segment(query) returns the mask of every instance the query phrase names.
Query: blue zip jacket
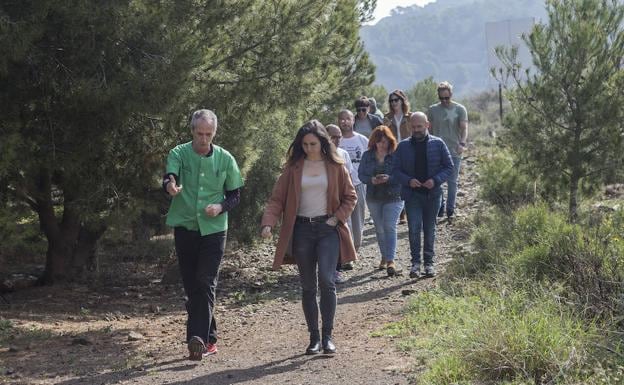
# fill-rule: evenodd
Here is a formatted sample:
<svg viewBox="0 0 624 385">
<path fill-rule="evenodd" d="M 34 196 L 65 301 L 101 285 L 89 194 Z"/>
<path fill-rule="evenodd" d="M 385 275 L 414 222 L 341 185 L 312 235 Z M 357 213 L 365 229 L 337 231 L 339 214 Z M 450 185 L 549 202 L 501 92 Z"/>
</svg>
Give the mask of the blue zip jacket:
<svg viewBox="0 0 624 385">
<path fill-rule="evenodd" d="M 361 181 L 367 185 L 367 199 L 370 194 L 369 191 L 373 188 L 372 178 L 375 174 L 376 164 L 375 149 L 367 150 L 362 156 L 358 170 L 358 176 Z M 395 199 L 398 200 L 400 196 L 401 187 L 399 183 L 388 180 L 387 184 L 389 194 L 388 198 L 390 201 Z M 393 164 L 393 154 L 387 154 L 384 160 L 384 173 L 391 175 Z"/>
<path fill-rule="evenodd" d="M 425 140 L 427 141 L 427 179 L 433 179 L 435 186 L 431 191 L 437 192 L 441 191 L 441 184 L 445 182 L 449 178 L 453 171 L 453 162 L 449 150 L 441 138 L 428 134 Z M 390 183 L 398 183 L 402 186 L 401 191 L 401 199 L 408 200 L 415 191 L 409 185 L 409 181 L 415 177 L 415 147 L 411 137 L 400 142 L 393 156 L 393 164 Z"/>
</svg>

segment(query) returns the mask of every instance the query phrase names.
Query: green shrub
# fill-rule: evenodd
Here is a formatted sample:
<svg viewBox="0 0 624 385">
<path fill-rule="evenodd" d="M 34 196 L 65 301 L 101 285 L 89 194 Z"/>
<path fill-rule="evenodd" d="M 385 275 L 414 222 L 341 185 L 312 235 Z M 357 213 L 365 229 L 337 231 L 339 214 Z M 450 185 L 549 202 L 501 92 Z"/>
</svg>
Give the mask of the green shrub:
<svg viewBox="0 0 624 385">
<path fill-rule="evenodd" d="M 420 383 L 433 385 L 487 383 L 546 383 L 568 373 L 576 373 L 590 366 L 592 351 L 598 334 L 594 327 L 588 327 L 554 296 L 546 291 L 535 293 L 503 290 L 499 287 L 486 288 L 477 284 L 466 286 L 460 297 L 438 291 L 419 294 L 409 305 L 405 319 L 386 330 L 403 337 L 402 345 L 429 368 L 419 377 Z"/>
<path fill-rule="evenodd" d="M 457 279 L 470 278 L 491 273 L 491 271 L 503 266 L 509 252 L 509 244 L 512 240 L 510 235 L 513 231 L 513 223 L 512 218 L 509 214 L 497 209 L 493 209 L 482 213 L 478 213 L 473 221 L 477 225 L 472 232 L 471 239 L 471 243 L 472 247 L 455 256 L 451 261 L 446 270 L 447 276 L 450 280 Z"/>
<path fill-rule="evenodd" d="M 536 186 L 533 180 L 519 167 L 514 162 L 512 155 L 506 151 L 500 149 L 480 159 L 479 166 L 479 174 L 478 183 L 480 187 L 479 194 L 481 198 L 497 206 L 513 208 L 535 201 L 536 195 Z"/>
<path fill-rule="evenodd" d="M 494 270 L 504 272 L 511 278 L 513 287 L 522 288 L 534 282 L 561 282 L 567 289 L 564 295 L 592 318 L 597 315 L 608 318 L 616 315 L 624 306 L 621 294 L 624 288 L 624 215 L 621 210 L 606 216 L 599 222 L 594 222 L 592 227 L 584 223 L 574 224 L 567 223 L 565 213 L 555 212 L 543 204 L 522 207 L 511 215 L 498 211 L 482 216 L 472 238 L 472 251 L 453 260 L 448 270 L 451 279 L 469 278 L 479 274 L 487 274 Z"/>
</svg>

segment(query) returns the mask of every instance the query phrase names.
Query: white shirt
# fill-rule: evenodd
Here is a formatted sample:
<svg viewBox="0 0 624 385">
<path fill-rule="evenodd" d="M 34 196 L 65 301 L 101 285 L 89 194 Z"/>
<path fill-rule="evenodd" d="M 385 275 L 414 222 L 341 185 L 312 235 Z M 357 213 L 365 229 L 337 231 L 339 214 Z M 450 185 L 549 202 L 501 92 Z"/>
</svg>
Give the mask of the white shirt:
<svg viewBox="0 0 624 385">
<path fill-rule="evenodd" d="M 339 147 L 337 149 L 337 153 L 343 158 L 345 162 L 345 166 L 349 172 L 350 175 L 353 183 L 354 178 L 357 178 L 358 174 L 358 170 L 354 167 L 352 163 L 348 152 L 343 149 Z"/>
<path fill-rule="evenodd" d="M 368 148 L 368 139 L 363 135 L 353 131 L 353 136 L 349 138 L 343 136 L 340 141 L 340 148 L 344 149 L 348 153 L 351 160 L 353 166 L 356 170 L 359 168 L 359 164 L 363 154 Z M 352 174 L 352 182 L 354 186 L 356 186 L 362 183 L 359 178 L 356 171 L 355 175 Z"/>
</svg>

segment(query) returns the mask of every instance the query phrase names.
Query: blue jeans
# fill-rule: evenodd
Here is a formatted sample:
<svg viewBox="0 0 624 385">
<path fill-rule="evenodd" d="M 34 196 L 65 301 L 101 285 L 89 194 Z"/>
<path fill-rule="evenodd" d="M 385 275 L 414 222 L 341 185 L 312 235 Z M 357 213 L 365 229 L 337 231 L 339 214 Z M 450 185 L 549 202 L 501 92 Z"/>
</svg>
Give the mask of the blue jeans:
<svg viewBox="0 0 624 385">
<path fill-rule="evenodd" d="M 446 212 L 448 213 L 454 211 L 456 202 L 456 198 L 458 187 L 458 182 L 459 174 L 461 166 L 461 156 L 459 155 L 457 156 L 452 156 L 453 165 L 454 165 L 452 174 L 449 177 L 447 184 L 447 197 L 446 204 L 443 195 L 442 198 L 442 205 L 446 205 Z"/>
<path fill-rule="evenodd" d="M 336 228 L 323 223 L 305 223 L 295 222 L 292 243 L 292 250 L 298 267 L 302 293 L 302 306 L 309 332 L 318 331 L 318 317 L 319 309 L 317 305 L 317 264 L 318 266 L 318 286 L 320 290 L 320 307 L 323 335 L 331 335 L 336 307 L 336 288 L 334 278 L 334 274 L 339 255 L 339 236 Z"/>
<path fill-rule="evenodd" d="M 403 201 L 400 200 L 387 202 L 381 201 L 367 200 L 369 211 L 374 223 L 377 241 L 379 246 L 381 256 L 384 261 L 393 261 L 396 253 L 397 235 L 397 222 L 404 205 Z"/>
<path fill-rule="evenodd" d="M 411 196 L 405 201 L 405 205 L 407 216 L 412 265 L 420 265 L 421 261 L 421 232 L 423 232 L 424 244 L 423 249 L 424 265 L 433 265 L 434 253 L 435 231 L 437 213 L 441 204 L 442 192 L 439 190 L 424 192 L 416 191 L 412 192 Z"/>
</svg>

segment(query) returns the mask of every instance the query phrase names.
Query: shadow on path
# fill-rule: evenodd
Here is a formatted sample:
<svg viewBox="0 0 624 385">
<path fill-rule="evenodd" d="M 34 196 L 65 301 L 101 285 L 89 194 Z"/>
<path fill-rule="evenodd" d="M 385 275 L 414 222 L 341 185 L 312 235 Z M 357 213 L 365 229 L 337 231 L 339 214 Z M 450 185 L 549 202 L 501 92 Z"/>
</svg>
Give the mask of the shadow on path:
<svg viewBox="0 0 624 385">
<path fill-rule="evenodd" d="M 381 278 L 384 279 L 396 279 L 397 283 L 393 285 L 389 286 L 376 290 L 370 291 L 366 291 L 359 293 L 338 298 L 338 304 L 346 304 L 364 302 L 372 300 L 379 299 L 385 297 L 391 293 L 412 285 L 418 281 L 399 277 L 394 277 L 392 278 Z"/>
<path fill-rule="evenodd" d="M 68 380 L 57 383 L 56 385 L 82 385 L 105 384 L 110 384 L 117 383 L 122 380 L 127 380 L 147 376 L 151 373 L 147 370 L 157 367 L 160 367 L 181 362 L 188 362 L 191 364 L 184 365 L 174 369 L 178 371 L 191 369 L 197 365 L 195 363 L 191 363 L 185 358 L 178 358 L 165 361 L 155 362 L 155 363 L 143 365 L 139 368 L 132 368 L 95 375 L 96 376 L 90 375 L 78 378 Z M 159 369 L 158 371 L 163 371 Z"/>
<path fill-rule="evenodd" d="M 191 380 L 186 380 L 168 383 L 171 385 L 203 385 L 207 384 L 214 385 L 226 385 L 239 383 L 254 380 L 256 381 L 261 378 L 279 374 L 296 370 L 307 363 L 312 360 L 318 360 L 329 359 L 333 356 L 323 355 L 308 356 L 300 354 L 282 359 L 275 360 L 271 362 L 246 368 L 234 369 L 229 369 L 211 373 L 207 373 L 203 376 L 199 376 Z M 266 383 L 270 383 L 267 379 Z"/>
</svg>

